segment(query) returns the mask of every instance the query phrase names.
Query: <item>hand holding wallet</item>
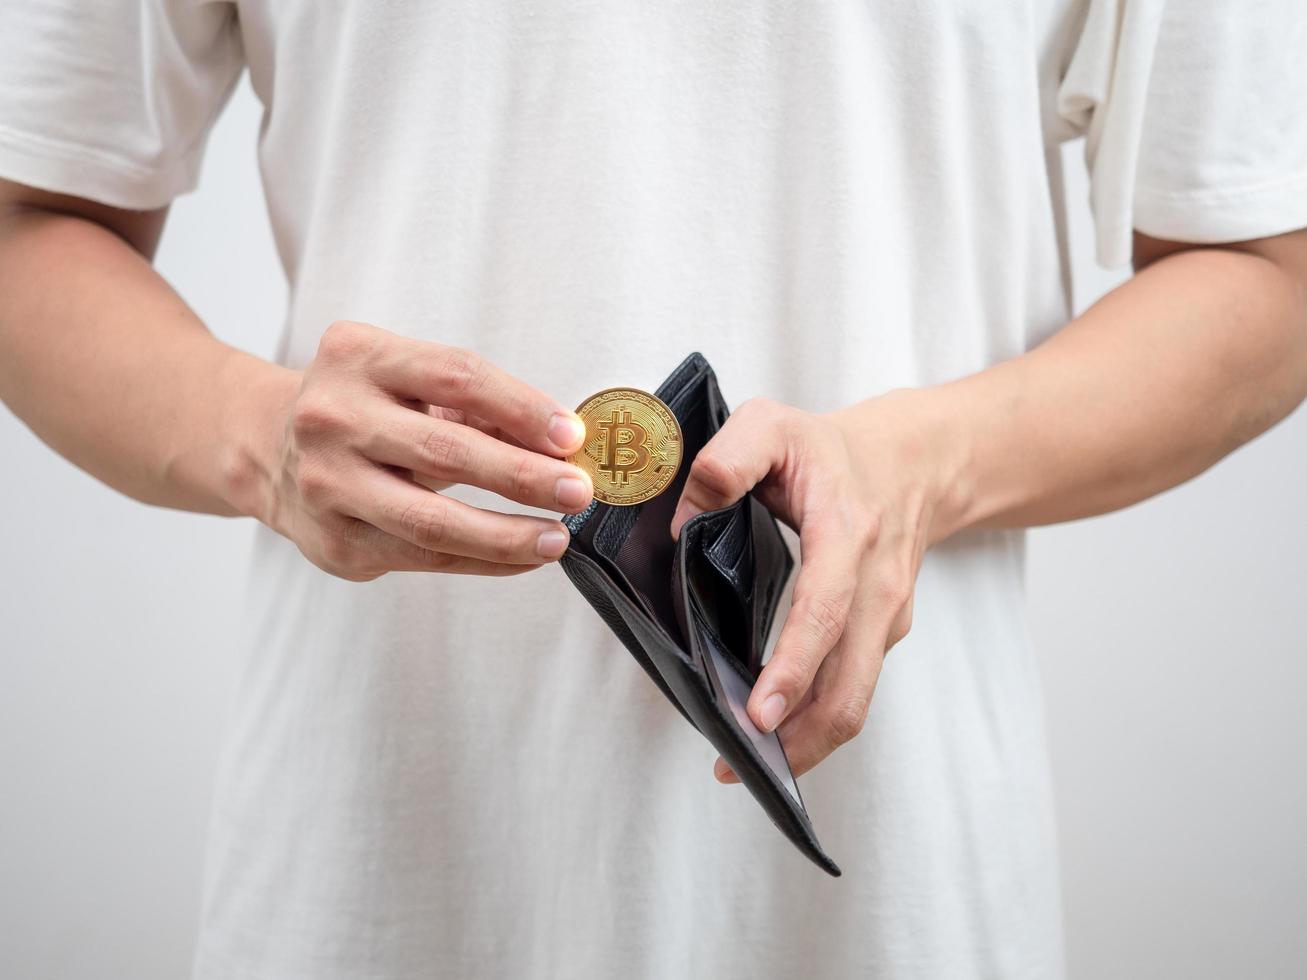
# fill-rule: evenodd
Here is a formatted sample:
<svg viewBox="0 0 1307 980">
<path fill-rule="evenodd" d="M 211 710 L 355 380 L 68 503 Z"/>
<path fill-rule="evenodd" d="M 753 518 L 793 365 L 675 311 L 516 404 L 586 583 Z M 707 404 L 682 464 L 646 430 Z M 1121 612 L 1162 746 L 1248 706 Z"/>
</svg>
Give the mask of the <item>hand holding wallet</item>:
<svg viewBox="0 0 1307 980">
<path fill-rule="evenodd" d="M 655 393 L 674 413 L 682 431 L 683 459 L 675 479 L 663 493 L 639 505 L 618 507 L 595 501 L 584 512 L 564 518 L 572 539 L 560 562 L 567 575 L 675 707 L 712 744 L 781 831 L 817 865 L 835 877 L 841 872 L 818 842 L 777 734 L 758 731 L 744 709 L 759 670 L 779 598 L 794 563 L 772 514 L 750 494 L 728 507 L 696 515 L 685 523 L 677 540 L 671 538 L 670 522 L 693 459 L 729 415 L 714 373 L 702 354 L 693 353 L 663 383 Z"/>
</svg>

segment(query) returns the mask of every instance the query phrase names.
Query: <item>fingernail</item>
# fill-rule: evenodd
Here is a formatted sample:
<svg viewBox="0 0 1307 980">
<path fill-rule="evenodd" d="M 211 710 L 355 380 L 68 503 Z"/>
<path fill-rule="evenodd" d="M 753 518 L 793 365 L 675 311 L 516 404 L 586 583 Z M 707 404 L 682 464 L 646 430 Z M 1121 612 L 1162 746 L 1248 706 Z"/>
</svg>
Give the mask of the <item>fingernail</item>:
<svg viewBox="0 0 1307 980">
<path fill-rule="evenodd" d="M 761 727 L 764 731 L 769 732 L 773 731 L 782 719 L 786 705 L 786 698 L 778 692 L 770 695 L 763 702 L 760 713 Z"/>
<path fill-rule="evenodd" d="M 555 413 L 551 418 L 548 430 L 549 437 L 556 447 L 565 452 L 569 452 L 579 447 L 585 436 L 585 428 L 583 422 L 576 416 L 571 414 Z"/>
<path fill-rule="evenodd" d="M 563 477 L 557 481 L 555 489 L 555 501 L 564 509 L 570 511 L 578 511 L 586 506 L 591 497 L 591 491 L 584 481 L 575 477 Z"/>
<path fill-rule="evenodd" d="M 718 758 L 714 766 L 714 775 L 720 782 L 731 783 L 738 782 L 738 778 L 728 764 L 722 759 Z"/>
<path fill-rule="evenodd" d="M 541 533 L 537 542 L 537 552 L 542 558 L 551 559 L 559 557 L 566 549 L 568 542 L 568 537 L 566 533 L 558 530 L 548 530 Z"/>
</svg>

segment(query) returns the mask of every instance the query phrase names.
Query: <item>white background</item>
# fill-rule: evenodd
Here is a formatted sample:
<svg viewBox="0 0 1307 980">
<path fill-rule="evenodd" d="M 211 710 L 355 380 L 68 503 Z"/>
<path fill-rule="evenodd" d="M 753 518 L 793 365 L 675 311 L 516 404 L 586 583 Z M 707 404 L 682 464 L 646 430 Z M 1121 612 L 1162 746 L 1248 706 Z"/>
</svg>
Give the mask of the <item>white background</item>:
<svg viewBox="0 0 1307 980">
<path fill-rule="evenodd" d="M 1277 978 L 1307 976 L 1307 765 L 1307 411 L 1301 413 L 1188 486 L 1122 513 L 1031 534 L 1029 585 L 1034 631 L 1044 663 L 1061 835 L 1070 961 L 1073 977 Z M 40 980 L 163 979 L 186 975 L 195 931 L 210 785 L 235 667 L 231 649 L 250 528 L 242 522 L 152 510 L 111 493 L 49 452 L 7 412 L 0 412 L 0 923 L 0 977 Z M 174 206 L 157 264 L 220 337 L 266 356 L 272 352 L 286 295 L 262 208 L 254 152 L 260 109 L 244 83 L 212 138 L 202 189 Z M 1067 151 L 1079 308 L 1119 280 L 1092 267 L 1079 146 Z"/>
</svg>

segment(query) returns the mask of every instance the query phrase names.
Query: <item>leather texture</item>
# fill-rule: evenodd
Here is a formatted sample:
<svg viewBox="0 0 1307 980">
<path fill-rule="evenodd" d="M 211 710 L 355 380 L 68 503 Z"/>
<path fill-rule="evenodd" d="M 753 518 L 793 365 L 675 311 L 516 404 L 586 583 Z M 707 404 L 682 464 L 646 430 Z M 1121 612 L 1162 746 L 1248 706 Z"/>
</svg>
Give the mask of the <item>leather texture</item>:
<svg viewBox="0 0 1307 980">
<path fill-rule="evenodd" d="M 596 501 L 584 512 L 564 518 L 572 539 L 560 562 L 565 573 L 681 715 L 712 743 L 778 828 L 819 867 L 837 877 L 841 871 L 822 850 L 777 740 L 781 776 L 769 765 L 731 706 L 716 665 L 724 661 L 748 690 L 756 680 L 779 599 L 794 563 L 773 516 L 750 494 L 731 506 L 695 516 L 685 524 L 677 542 L 670 536 L 671 517 L 695 455 L 729 417 L 714 373 L 701 353 L 687 357 L 655 392 L 675 413 L 682 430 L 685 454 L 675 482 L 659 496 L 635 507 L 614 507 Z M 715 661 L 710 652 L 714 646 L 726 656 Z"/>
</svg>

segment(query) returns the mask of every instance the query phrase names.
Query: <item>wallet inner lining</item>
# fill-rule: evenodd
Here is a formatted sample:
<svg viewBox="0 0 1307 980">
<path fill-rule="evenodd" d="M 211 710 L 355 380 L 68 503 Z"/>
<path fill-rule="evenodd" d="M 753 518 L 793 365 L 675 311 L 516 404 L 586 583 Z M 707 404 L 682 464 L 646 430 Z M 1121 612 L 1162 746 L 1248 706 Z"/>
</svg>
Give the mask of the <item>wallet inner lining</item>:
<svg viewBox="0 0 1307 980">
<path fill-rule="evenodd" d="M 576 543 L 605 568 L 611 578 L 674 639 L 684 644 L 673 601 L 672 572 L 676 546 L 670 534 L 670 523 L 694 458 L 721 424 L 725 412 L 711 395 L 711 371 L 701 359 L 689 358 L 656 392 L 674 413 L 682 429 L 683 462 L 671 485 L 656 498 L 635 507 L 615 507 L 597 502 L 587 513 L 568 520 Z"/>
<path fill-rule="evenodd" d="M 702 385 L 684 409 L 673 405 L 681 425 L 684 451 L 682 465 L 671 485 L 661 494 L 641 506 L 633 526 L 613 558 L 615 564 L 637 592 L 646 598 L 655 617 L 671 636 L 681 638 L 672 596 L 672 569 L 676 543 L 670 535 L 670 525 L 693 458 L 707 442 L 709 422 Z"/>
</svg>

